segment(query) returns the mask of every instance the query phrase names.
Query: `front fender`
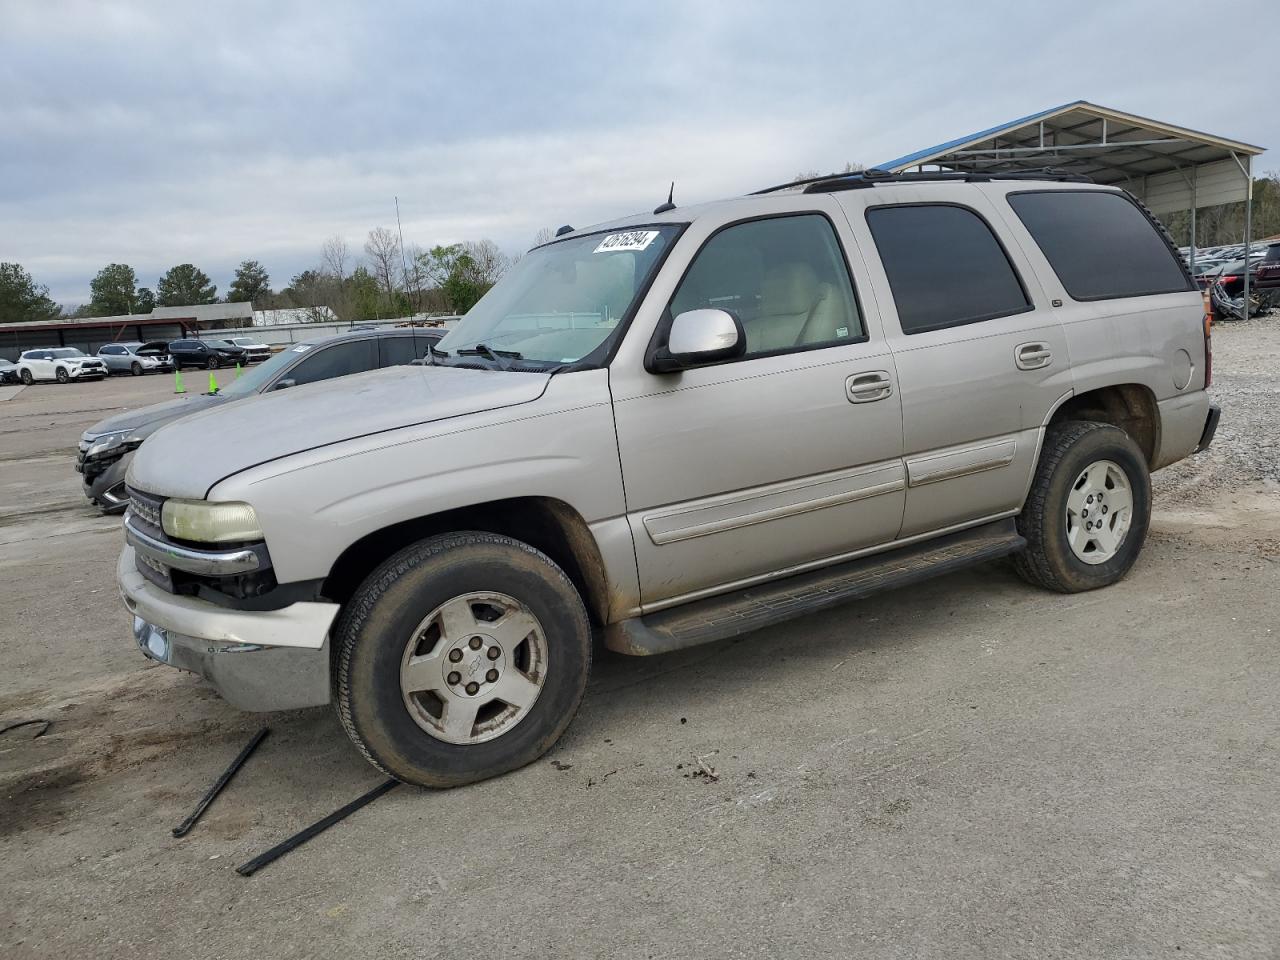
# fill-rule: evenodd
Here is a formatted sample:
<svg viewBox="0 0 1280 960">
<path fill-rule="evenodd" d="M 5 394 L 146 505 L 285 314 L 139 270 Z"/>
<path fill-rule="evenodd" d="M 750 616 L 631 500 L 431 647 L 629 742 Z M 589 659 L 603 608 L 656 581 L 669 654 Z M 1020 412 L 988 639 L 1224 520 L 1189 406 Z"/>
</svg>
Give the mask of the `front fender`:
<svg viewBox="0 0 1280 960">
<path fill-rule="evenodd" d="M 553 376 L 541 398 L 528 404 L 398 429 L 295 454 L 242 471 L 216 484 L 209 499 L 246 501 L 254 506 L 281 583 L 324 578 L 347 547 L 386 527 L 443 512 L 518 497 L 544 497 L 568 503 L 594 529 L 626 515 L 606 370 L 595 370 Z M 634 555 L 629 544 L 612 539 L 600 547 L 609 578 L 634 579 Z"/>
</svg>

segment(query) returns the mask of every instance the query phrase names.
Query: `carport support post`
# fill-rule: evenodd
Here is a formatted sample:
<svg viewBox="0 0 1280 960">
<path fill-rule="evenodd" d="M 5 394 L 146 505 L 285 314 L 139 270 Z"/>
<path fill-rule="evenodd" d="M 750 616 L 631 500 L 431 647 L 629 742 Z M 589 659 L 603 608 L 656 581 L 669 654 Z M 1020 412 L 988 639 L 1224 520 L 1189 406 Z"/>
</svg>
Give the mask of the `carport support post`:
<svg viewBox="0 0 1280 960">
<path fill-rule="evenodd" d="M 1246 156 L 1243 163 L 1233 150 L 1231 156 L 1244 175 L 1246 183 L 1244 235 L 1244 263 L 1243 314 L 1244 320 L 1249 318 L 1249 293 L 1250 289 L 1249 270 L 1250 265 L 1249 258 L 1251 243 L 1252 185 L 1251 169 L 1252 161 L 1251 156 Z"/>
<path fill-rule="evenodd" d="M 1244 307 L 1243 312 L 1245 320 L 1249 319 L 1250 289 L 1250 262 L 1252 195 L 1251 156 L 1246 156 L 1244 170 L 1246 181 L 1245 217 L 1244 229 L 1245 239 L 1244 260 L 1245 258 L 1243 295 L 1244 297 Z"/>
<path fill-rule="evenodd" d="M 1197 190 L 1198 170 L 1194 166 L 1192 172 L 1190 222 L 1190 265 L 1193 278 L 1195 277 L 1195 268 L 1197 249 Z"/>
</svg>

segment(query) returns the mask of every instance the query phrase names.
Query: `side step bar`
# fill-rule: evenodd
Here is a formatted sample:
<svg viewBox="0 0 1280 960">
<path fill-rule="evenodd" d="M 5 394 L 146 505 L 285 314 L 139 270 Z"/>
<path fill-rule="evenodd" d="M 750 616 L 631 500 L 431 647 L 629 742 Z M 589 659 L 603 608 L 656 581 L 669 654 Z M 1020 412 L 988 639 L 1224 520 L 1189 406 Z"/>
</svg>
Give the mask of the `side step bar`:
<svg viewBox="0 0 1280 960">
<path fill-rule="evenodd" d="M 770 626 L 885 590 L 918 582 L 1023 550 L 1027 542 L 1017 533 L 1014 520 L 1010 518 L 924 542 L 694 602 L 610 625 L 605 632 L 605 645 L 612 650 L 629 655 L 653 655 L 723 639 Z"/>
</svg>

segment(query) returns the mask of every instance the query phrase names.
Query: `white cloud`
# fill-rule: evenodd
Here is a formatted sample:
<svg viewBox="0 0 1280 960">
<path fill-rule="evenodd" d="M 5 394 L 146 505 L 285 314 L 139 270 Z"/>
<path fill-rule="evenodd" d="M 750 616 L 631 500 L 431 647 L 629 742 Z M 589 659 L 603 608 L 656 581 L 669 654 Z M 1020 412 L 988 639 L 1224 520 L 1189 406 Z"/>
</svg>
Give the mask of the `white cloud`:
<svg viewBox="0 0 1280 960">
<path fill-rule="evenodd" d="M 1036 4 L 871 6 L 824 1 L 609 5 L 581 2 L 540 5 L 435 4 L 91 2 L 0 0 L 0 131 L 0 259 L 20 261 L 62 301 L 84 301 L 91 276 L 108 261 L 129 262 L 148 286 L 174 262 L 198 263 L 225 290 L 237 261 L 263 260 L 278 287 L 317 258 L 322 239 L 337 232 L 358 250 L 369 227 L 394 224 L 393 196 L 400 197 L 406 240 L 424 245 L 488 236 L 512 251 L 528 244 L 539 227 L 587 223 L 653 207 L 674 178 L 678 204 L 749 190 L 809 170 L 876 161 L 1078 97 L 1255 142 L 1280 140 L 1280 114 L 1206 89 L 1189 59 L 1185 25 L 1204 11 L 1193 2 L 1079 2 L 1068 14 Z M 1261 32 L 1241 36 L 1233 61 L 1267 63 Z M 1233 16 L 1263 15 L 1269 0 L 1244 0 Z"/>
</svg>

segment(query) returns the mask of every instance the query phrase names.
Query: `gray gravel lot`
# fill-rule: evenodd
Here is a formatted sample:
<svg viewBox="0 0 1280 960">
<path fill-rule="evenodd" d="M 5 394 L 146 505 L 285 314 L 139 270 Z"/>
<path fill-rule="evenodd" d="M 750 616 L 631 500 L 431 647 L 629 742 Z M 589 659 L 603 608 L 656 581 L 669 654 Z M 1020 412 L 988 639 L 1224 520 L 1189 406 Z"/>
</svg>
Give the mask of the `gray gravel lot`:
<svg viewBox="0 0 1280 960">
<path fill-rule="evenodd" d="M 97 517 L 82 499 L 70 462 L 79 431 L 111 410 L 168 396 L 171 381 L 159 378 L 31 389 L 0 405 L 0 721 L 47 716 L 54 726 L 39 740 L 17 730 L 0 738 L 0 957 L 814 957 L 1280 957 L 1280 655 L 1280 482 L 1275 405 L 1280 387 L 1280 319 L 1219 327 L 1215 334 L 1216 395 L 1225 417 L 1211 451 L 1157 475 L 1157 506 L 1147 549 L 1132 576 L 1108 591 L 1065 597 L 1030 589 L 998 563 L 735 640 L 652 659 L 600 655 L 581 715 L 544 760 L 499 780 L 440 794 L 402 787 L 249 880 L 233 867 L 379 782 L 325 709 L 271 716 L 272 735 L 188 838 L 168 833 L 264 719 L 233 710 L 191 678 L 136 655 L 113 583 L 119 521 Z"/>
</svg>

